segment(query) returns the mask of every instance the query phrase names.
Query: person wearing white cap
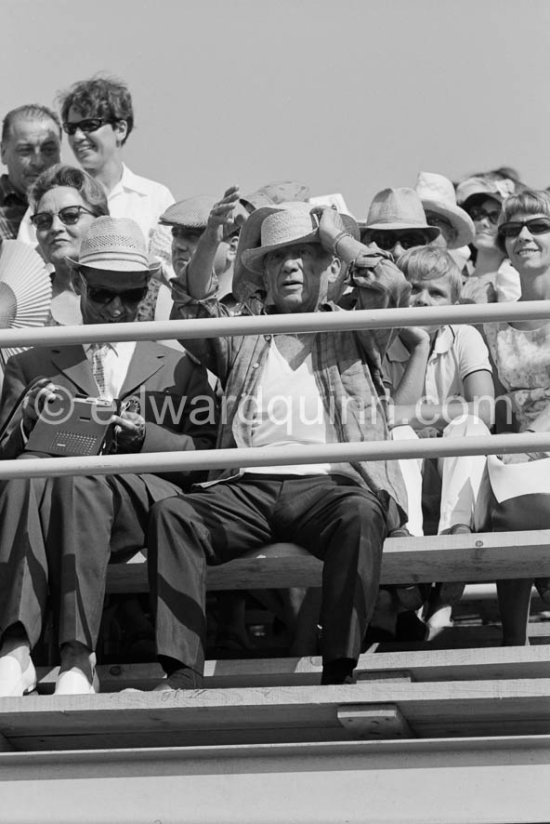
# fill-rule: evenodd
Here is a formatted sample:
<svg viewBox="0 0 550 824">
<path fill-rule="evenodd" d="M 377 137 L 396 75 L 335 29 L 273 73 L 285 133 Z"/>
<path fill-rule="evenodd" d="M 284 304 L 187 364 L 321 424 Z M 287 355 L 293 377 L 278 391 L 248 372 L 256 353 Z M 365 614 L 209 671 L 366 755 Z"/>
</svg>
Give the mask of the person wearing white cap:
<svg viewBox="0 0 550 824">
<path fill-rule="evenodd" d="M 205 564 L 218 563 L 275 540 L 293 540 L 324 561 L 322 604 L 320 618 L 324 684 L 349 683 L 377 597 L 382 544 L 389 530 L 403 523 L 405 492 L 397 462 L 385 461 L 296 465 L 292 463 L 293 445 L 378 440 L 388 438 L 380 363 L 390 332 L 375 337 L 360 331 L 218 337 L 184 344 L 222 380 L 227 404 L 219 431 L 219 448 L 272 446 L 291 462 L 282 466 L 245 467 L 220 474 L 205 489 L 154 506 L 148 544 L 152 580 L 175 582 L 179 597 L 171 597 L 159 587 L 156 612 L 158 653 L 168 677 L 158 688 L 175 689 L 200 685 L 204 660 Z M 349 263 L 359 306 L 377 308 L 404 304 L 409 291 L 401 271 L 382 254 L 372 254 L 357 240 L 358 230 L 354 220 L 330 209 L 297 203 L 261 208 L 253 212 L 242 229 L 232 290 L 249 312 L 282 314 L 339 310 L 327 300 L 328 287 L 340 281 Z M 198 316 L 226 317 L 228 312 L 218 300 L 208 296 L 209 270 L 188 283 Z M 190 303 L 180 302 L 175 288 L 175 315 L 189 317 Z"/>
<path fill-rule="evenodd" d="M 498 180 L 488 175 L 484 176 L 479 175 L 467 178 L 457 185 L 457 200 L 472 218 L 475 228 L 475 236 L 471 245 L 475 251 L 475 261 L 473 271 L 463 286 L 461 301 L 474 303 L 512 301 L 518 300 L 522 296 L 519 275 L 497 243 L 497 225 L 503 201 L 514 192 L 515 183 L 510 180 Z"/>
<path fill-rule="evenodd" d="M 145 545 L 145 529 L 151 501 L 180 492 L 190 479 L 184 473 L 46 477 L 8 480 L 0 484 L 0 696 L 19 696 L 34 689 L 36 676 L 30 653 L 40 636 L 49 599 L 54 607 L 61 664 L 55 694 L 89 694 L 96 691 L 95 648 L 101 619 L 107 563 L 127 560 Z M 49 435 L 39 454 L 32 453 L 32 437 L 38 418 L 47 430 L 49 402 L 61 397 L 71 410 L 75 395 L 120 401 L 120 412 L 112 417 L 115 439 L 111 452 L 126 453 L 190 450 L 212 446 L 215 403 L 204 371 L 191 357 L 150 341 L 105 343 L 37 347 L 10 358 L 7 365 L 0 412 L 0 458 L 42 457 L 54 435 Z M 149 258 L 144 237 L 136 221 L 106 217 L 95 218 L 72 261 L 75 270 L 84 324 L 132 323 L 152 272 L 160 265 Z M 63 424 L 54 416 L 51 431 L 63 434 Z"/>
</svg>

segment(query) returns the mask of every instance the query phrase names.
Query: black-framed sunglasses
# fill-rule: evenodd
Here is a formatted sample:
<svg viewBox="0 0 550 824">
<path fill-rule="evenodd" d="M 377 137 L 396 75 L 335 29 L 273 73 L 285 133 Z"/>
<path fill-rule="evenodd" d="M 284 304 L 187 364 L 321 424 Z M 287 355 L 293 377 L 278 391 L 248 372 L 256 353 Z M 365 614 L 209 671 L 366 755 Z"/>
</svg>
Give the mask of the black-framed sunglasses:
<svg viewBox="0 0 550 824">
<path fill-rule="evenodd" d="M 500 214 L 500 210 L 496 210 L 488 211 L 484 208 L 480 206 L 473 206 L 468 210 L 467 210 L 469 214 L 473 221 L 480 221 L 486 218 L 491 225 L 496 225 Z"/>
<path fill-rule="evenodd" d="M 500 237 L 509 239 L 518 237 L 525 226 L 532 235 L 539 235 L 550 232 L 550 218 L 539 217 L 541 218 L 534 218 L 524 221 L 510 221 L 502 224 L 498 229 L 498 233 Z"/>
<path fill-rule="evenodd" d="M 58 216 L 63 225 L 70 226 L 77 224 L 84 213 L 92 215 L 95 214 L 88 209 L 79 205 L 65 207 L 57 212 L 40 212 L 36 213 L 30 217 L 31 222 L 36 229 L 41 230 L 48 230 L 52 227 L 54 217 Z"/>
<path fill-rule="evenodd" d="M 418 246 L 426 245 L 429 241 L 423 232 L 407 231 L 397 231 L 389 230 L 387 231 L 368 231 L 362 234 L 362 241 L 366 243 L 375 243 L 378 247 L 384 251 L 391 251 L 398 241 L 403 249 L 408 249 Z"/>
<path fill-rule="evenodd" d="M 69 122 L 67 121 L 63 123 L 63 129 L 69 136 L 73 136 L 79 128 L 83 133 L 88 133 L 96 131 L 105 124 L 113 124 L 116 120 L 97 117 L 95 118 L 86 118 L 76 122 Z"/>
<path fill-rule="evenodd" d="M 87 296 L 93 302 L 99 305 L 106 306 L 117 297 L 125 304 L 136 304 L 145 298 L 148 290 L 148 286 L 138 287 L 131 289 L 120 291 L 113 291 L 99 287 L 92 287 L 85 283 Z"/>
</svg>

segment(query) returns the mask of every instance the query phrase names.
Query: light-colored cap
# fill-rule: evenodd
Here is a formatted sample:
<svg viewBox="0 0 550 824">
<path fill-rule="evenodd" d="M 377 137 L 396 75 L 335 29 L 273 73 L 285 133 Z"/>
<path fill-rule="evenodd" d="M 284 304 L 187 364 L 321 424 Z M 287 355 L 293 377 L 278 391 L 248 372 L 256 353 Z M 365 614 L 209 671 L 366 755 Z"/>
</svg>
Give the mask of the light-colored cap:
<svg viewBox="0 0 550 824">
<path fill-rule="evenodd" d="M 159 221 L 162 225 L 169 225 L 186 227 L 193 229 L 201 230 L 206 228 L 209 216 L 213 206 L 216 202 L 216 198 L 209 195 L 199 195 L 174 203 L 160 216 Z"/>
</svg>

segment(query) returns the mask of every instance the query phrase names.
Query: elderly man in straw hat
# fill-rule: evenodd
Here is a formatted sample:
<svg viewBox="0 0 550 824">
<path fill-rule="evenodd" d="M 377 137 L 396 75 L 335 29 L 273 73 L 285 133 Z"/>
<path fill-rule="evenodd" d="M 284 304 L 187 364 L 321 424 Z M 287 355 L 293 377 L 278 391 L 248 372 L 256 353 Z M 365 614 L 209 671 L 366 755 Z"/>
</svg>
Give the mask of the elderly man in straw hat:
<svg viewBox="0 0 550 824">
<path fill-rule="evenodd" d="M 324 684 L 350 683 L 377 595 L 383 541 L 390 529 L 403 523 L 405 493 L 396 461 L 292 464 L 293 446 L 381 440 L 388 438 L 380 364 L 390 333 L 322 332 L 314 334 L 263 334 L 185 342 L 220 379 L 225 391 L 225 409 L 217 443 L 221 447 L 280 447 L 281 465 L 227 471 L 198 491 L 154 505 L 148 544 L 152 580 L 157 582 L 157 652 L 168 677 L 157 688 L 171 689 L 200 686 L 204 659 L 205 599 L 204 585 L 206 565 L 223 562 L 273 541 L 295 541 L 324 562 L 320 626 Z M 241 232 L 233 288 L 246 313 L 273 314 L 338 311 L 326 298 L 349 267 L 359 308 L 404 305 L 409 291 L 402 273 L 383 255 L 371 255 L 357 239 L 357 226 L 351 218 L 345 222 L 335 210 L 295 203 L 263 207 L 252 213 Z M 226 316 L 227 310 L 210 296 L 211 276 L 207 269 L 187 282 L 194 304 L 175 287 L 174 317 L 188 317 L 192 308 L 201 317 Z M 219 231 L 229 217 L 234 196 L 230 195 L 218 203 Z"/>
<path fill-rule="evenodd" d="M 49 595 L 56 617 L 62 668 L 54 691 L 58 694 L 94 693 L 94 651 L 99 631 L 108 561 L 125 561 L 144 545 L 144 532 L 151 502 L 180 493 L 190 479 L 182 473 L 17 479 L 0 483 L 0 696 L 21 695 L 34 689 L 36 676 L 30 653 L 40 635 Z M 0 458 L 29 457 L 28 449 L 41 448 L 43 457 L 50 441 L 69 443 L 63 430 L 70 430 L 66 414 L 61 422 L 50 404 L 60 397 L 69 412 L 76 396 L 120 401 L 120 412 L 113 417 L 116 439 L 112 451 L 118 454 L 144 452 L 192 450 L 212 446 L 214 404 L 204 369 L 186 355 L 150 341 L 36 347 L 8 360 L 1 404 L 0 433 Z M 80 292 L 84 324 L 132 323 L 152 272 L 159 266 L 148 258 L 145 239 L 137 223 L 130 219 L 101 217 L 91 224 L 74 264 L 76 285 Z M 39 417 L 42 430 L 54 430 L 40 447 L 36 442 Z"/>
</svg>

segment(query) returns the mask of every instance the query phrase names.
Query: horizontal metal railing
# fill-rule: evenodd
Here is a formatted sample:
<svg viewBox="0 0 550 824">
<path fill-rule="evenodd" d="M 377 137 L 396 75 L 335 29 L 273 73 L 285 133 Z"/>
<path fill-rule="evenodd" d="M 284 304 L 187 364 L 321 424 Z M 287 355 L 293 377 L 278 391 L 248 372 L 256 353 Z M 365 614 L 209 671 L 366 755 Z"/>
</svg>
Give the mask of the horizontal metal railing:
<svg viewBox="0 0 550 824">
<path fill-rule="evenodd" d="M 0 479 L 26 477 L 193 470 L 331 462 L 455 456 L 467 454 L 499 454 L 550 450 L 549 433 L 446 439 L 436 438 L 417 441 L 380 441 L 293 447 L 288 449 L 260 448 L 148 453 L 144 454 L 11 460 L 0 461 Z M 326 313 L 316 313 L 119 324 L 103 324 L 68 327 L 47 327 L 14 330 L 0 329 L 0 347 L 28 345 L 66 345 L 86 342 L 207 338 L 231 335 L 313 332 L 325 330 L 381 329 L 395 327 L 506 321 L 532 319 L 550 320 L 550 301 L 533 301 L 522 303 L 480 304 Z"/>
<path fill-rule="evenodd" d="M 146 322 L 140 323 L 103 324 L 66 327 L 46 327 L 18 329 L 0 329 L 0 347 L 46 345 L 64 345 L 87 342 L 178 339 L 208 338 L 225 336 L 278 333 L 311 333 L 322 331 L 381 329 L 395 327 L 461 324 L 533 319 L 538 320 L 550 320 L 550 300 L 519 303 L 453 305 L 449 306 L 329 312 L 301 313 L 286 315 L 270 315 Z"/>
</svg>

